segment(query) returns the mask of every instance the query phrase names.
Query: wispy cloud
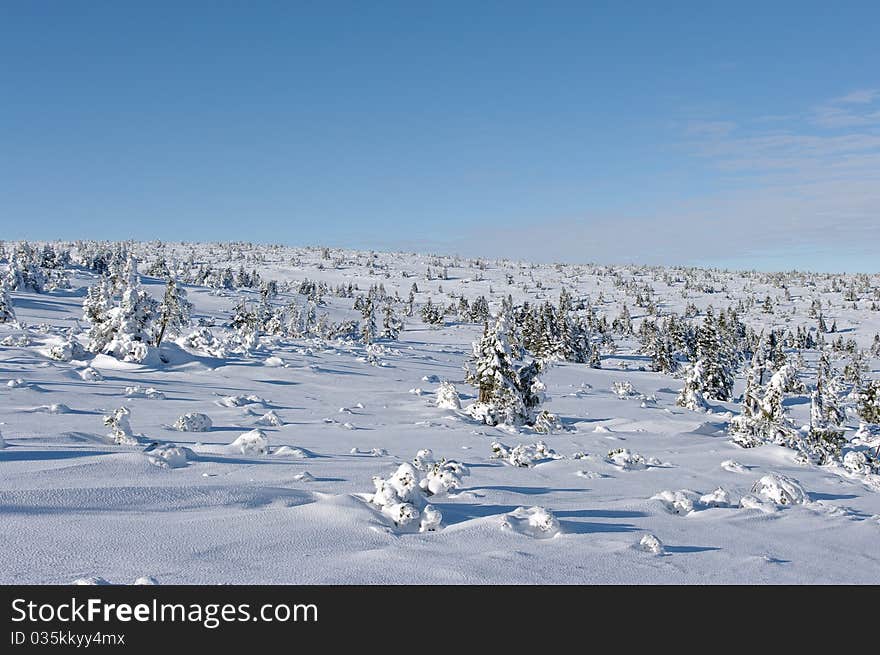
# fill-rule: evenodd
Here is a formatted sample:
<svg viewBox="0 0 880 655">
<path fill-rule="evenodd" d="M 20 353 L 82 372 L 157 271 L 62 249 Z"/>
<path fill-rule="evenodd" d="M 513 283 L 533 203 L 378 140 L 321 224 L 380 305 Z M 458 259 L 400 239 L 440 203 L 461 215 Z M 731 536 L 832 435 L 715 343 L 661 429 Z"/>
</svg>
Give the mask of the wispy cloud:
<svg viewBox="0 0 880 655">
<path fill-rule="evenodd" d="M 880 90 L 872 89 L 857 90 L 814 107 L 811 113 L 811 119 L 814 124 L 828 128 L 843 128 L 876 125 L 880 125 Z"/>
<path fill-rule="evenodd" d="M 709 186 L 698 185 L 684 197 L 666 200 L 654 207 L 644 207 L 635 193 L 630 207 L 611 214 L 585 210 L 582 215 L 554 220 L 536 216 L 533 226 L 463 236 L 455 249 L 469 254 L 477 244 L 491 242 L 495 251 L 509 256 L 554 261 L 634 262 L 673 264 L 733 264 L 743 267 L 762 266 L 880 271 L 876 253 L 880 247 L 880 99 L 880 93 L 861 89 L 780 120 L 710 120 L 689 122 L 679 127 L 683 148 L 695 159 L 701 176 L 710 178 Z"/>
</svg>

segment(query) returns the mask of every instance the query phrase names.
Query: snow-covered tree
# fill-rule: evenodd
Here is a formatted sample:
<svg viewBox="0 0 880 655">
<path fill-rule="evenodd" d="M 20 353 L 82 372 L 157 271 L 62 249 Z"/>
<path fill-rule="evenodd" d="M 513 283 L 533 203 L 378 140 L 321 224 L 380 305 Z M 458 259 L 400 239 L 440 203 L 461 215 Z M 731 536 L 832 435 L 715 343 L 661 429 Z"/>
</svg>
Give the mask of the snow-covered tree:
<svg viewBox="0 0 880 655">
<path fill-rule="evenodd" d="M 3 280 L 0 280 L 0 323 L 12 322 L 16 321 L 16 317 L 11 297 L 6 285 Z"/>
<path fill-rule="evenodd" d="M 698 360 L 689 366 L 686 373 L 684 386 L 681 390 L 676 400 L 676 405 L 695 411 L 705 411 L 708 407 L 704 395 L 704 391 L 707 387 L 705 365 L 703 360 Z"/>
<path fill-rule="evenodd" d="M 187 293 L 177 282 L 173 277 L 168 277 L 163 299 L 158 307 L 157 332 L 154 345 L 159 346 L 166 334 L 176 336 L 189 326 L 192 307 L 191 303 L 187 300 Z"/>
</svg>

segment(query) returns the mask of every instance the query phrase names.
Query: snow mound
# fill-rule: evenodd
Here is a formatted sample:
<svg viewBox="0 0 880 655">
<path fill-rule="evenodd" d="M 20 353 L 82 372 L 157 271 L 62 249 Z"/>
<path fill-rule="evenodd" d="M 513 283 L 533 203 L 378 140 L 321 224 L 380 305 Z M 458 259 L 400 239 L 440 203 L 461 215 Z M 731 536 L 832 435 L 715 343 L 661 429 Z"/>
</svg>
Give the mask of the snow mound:
<svg viewBox="0 0 880 655">
<path fill-rule="evenodd" d="M 306 459 L 312 457 L 312 455 L 303 449 L 284 445 L 278 448 L 271 454 L 274 456 L 280 456 L 301 459 Z"/>
<path fill-rule="evenodd" d="M 134 581 L 133 585 L 137 586 L 160 585 L 157 579 L 151 576 L 143 576 L 138 578 Z"/>
<path fill-rule="evenodd" d="M 94 576 L 89 577 L 81 578 L 75 580 L 72 584 L 80 586 L 101 586 L 110 585 L 111 583 L 102 577 Z"/>
<path fill-rule="evenodd" d="M 638 545 L 639 550 L 656 555 L 661 555 L 665 554 L 665 547 L 658 537 L 652 534 L 645 534 L 641 539 Z"/>
<path fill-rule="evenodd" d="M 676 491 L 664 490 L 655 495 L 650 499 L 660 501 L 666 511 L 672 514 L 685 516 L 694 511 L 694 503 L 699 500 L 700 494 L 690 490 L 684 489 Z"/>
<path fill-rule="evenodd" d="M 639 453 L 631 451 L 625 448 L 610 450 L 606 457 L 606 461 L 622 470 L 642 470 L 652 466 L 662 466 L 662 461 L 652 457 L 647 458 Z"/>
<path fill-rule="evenodd" d="M 7 383 L 8 388 L 21 388 L 27 386 L 27 384 L 24 380 L 20 378 L 10 379 Z"/>
<path fill-rule="evenodd" d="M 712 492 L 701 496 L 699 500 L 700 504 L 706 507 L 730 507 L 730 494 L 720 486 Z"/>
<path fill-rule="evenodd" d="M 549 461 L 563 459 L 563 456 L 550 449 L 543 440 L 532 444 L 519 444 L 512 448 L 496 441 L 491 444 L 492 453 L 491 458 L 499 459 L 513 466 L 528 468 Z"/>
<path fill-rule="evenodd" d="M 231 448 L 245 455 L 267 455 L 269 451 L 268 439 L 266 433 L 259 429 L 255 429 L 242 434 L 230 444 Z"/>
<path fill-rule="evenodd" d="M 751 490 L 753 494 L 766 501 L 779 505 L 789 505 L 804 504 L 808 499 L 808 495 L 797 480 L 778 473 L 770 473 L 759 479 L 753 486 Z"/>
<path fill-rule="evenodd" d="M 516 533 L 538 539 L 546 539 L 555 537 L 560 531 L 560 525 L 556 517 L 548 510 L 542 507 L 536 506 L 530 508 L 520 507 L 505 515 L 502 521 L 502 528 L 510 530 Z"/>
<path fill-rule="evenodd" d="M 87 381 L 101 381 L 104 379 L 102 374 L 96 369 L 90 366 L 80 371 L 79 375 L 82 380 Z"/>
<path fill-rule="evenodd" d="M 311 482 L 315 480 L 314 476 L 307 471 L 303 471 L 293 477 L 294 480 L 300 482 Z"/>
<path fill-rule="evenodd" d="M 212 421 L 206 414 L 194 413 L 187 413 L 179 417 L 172 427 L 176 430 L 183 432 L 202 432 L 209 431 L 212 427 Z"/>
<path fill-rule="evenodd" d="M 738 462 L 734 460 L 726 460 L 720 463 L 720 467 L 727 471 L 735 473 L 747 473 L 748 471 L 747 467 Z"/>
<path fill-rule="evenodd" d="M 264 362 L 265 366 L 270 367 L 282 367 L 286 364 L 282 358 L 275 356 L 270 356 Z"/>
<path fill-rule="evenodd" d="M 459 395 L 454 385 L 447 381 L 443 381 L 438 388 L 435 403 L 436 407 L 440 409 L 457 410 L 461 410 L 461 403 Z"/>
<path fill-rule="evenodd" d="M 252 404 L 257 404 L 265 406 L 268 405 L 267 401 L 259 396 L 253 394 L 245 395 L 233 395 L 224 397 L 217 401 L 218 405 L 231 408 L 244 406 Z"/>
<path fill-rule="evenodd" d="M 283 426 L 283 420 L 278 416 L 274 410 L 270 410 L 264 414 L 254 422 L 258 425 L 278 427 Z"/>
<path fill-rule="evenodd" d="M 156 445 L 144 451 L 144 454 L 151 464 L 160 468 L 173 469 L 186 467 L 190 455 L 192 455 L 192 451 L 184 447 L 179 447 L 172 443 Z"/>
<path fill-rule="evenodd" d="M 165 394 L 152 387 L 145 387 L 138 385 L 135 386 L 129 386 L 125 388 L 124 396 L 131 398 L 144 398 L 158 400 L 165 399 Z"/>
<path fill-rule="evenodd" d="M 49 405 L 45 405 L 34 408 L 32 411 L 50 414 L 64 414 L 71 413 L 73 410 L 65 404 L 61 403 L 57 403 Z"/>
</svg>

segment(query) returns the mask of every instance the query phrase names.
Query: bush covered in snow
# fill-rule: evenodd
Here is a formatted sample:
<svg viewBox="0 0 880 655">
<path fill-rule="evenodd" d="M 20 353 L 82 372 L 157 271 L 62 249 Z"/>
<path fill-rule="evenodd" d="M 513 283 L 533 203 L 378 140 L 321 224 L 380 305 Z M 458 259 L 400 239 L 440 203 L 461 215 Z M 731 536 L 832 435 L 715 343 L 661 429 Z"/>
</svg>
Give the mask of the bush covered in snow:
<svg viewBox="0 0 880 655">
<path fill-rule="evenodd" d="M 124 406 L 119 408 L 110 414 L 103 417 L 103 424 L 111 429 L 109 436 L 113 439 L 116 444 L 125 445 L 135 445 L 139 442 L 137 438 L 133 433 L 129 422 L 130 410 Z"/>
<path fill-rule="evenodd" d="M 778 505 L 792 505 L 805 503 L 808 499 L 806 492 L 797 480 L 778 473 L 771 473 L 762 477 L 753 485 L 751 492 L 760 498 Z"/>
<path fill-rule="evenodd" d="M 173 426 L 175 430 L 186 432 L 202 432 L 209 431 L 212 427 L 212 421 L 206 414 L 191 412 L 193 413 L 187 413 L 179 417 Z"/>
<path fill-rule="evenodd" d="M 502 521 L 502 528 L 524 535 L 539 539 L 546 539 L 554 537 L 561 531 L 559 522 L 552 512 L 542 507 L 536 506 L 530 508 L 520 507 L 505 515 Z"/>
<path fill-rule="evenodd" d="M 244 455 L 267 455 L 269 451 L 268 436 L 261 430 L 256 429 L 243 433 L 230 444 L 230 447 Z"/>
<path fill-rule="evenodd" d="M 370 502 L 379 508 L 382 513 L 393 521 L 396 526 L 403 530 L 424 532 L 438 530 L 442 520 L 442 515 L 426 501 L 419 483 L 417 470 L 410 464 L 403 462 L 390 477 L 384 479 L 378 476 L 373 477 L 375 491 L 370 498 Z"/>
<path fill-rule="evenodd" d="M 492 453 L 491 458 L 499 459 L 513 466 L 520 467 L 531 467 L 537 464 L 552 460 L 564 458 L 551 449 L 542 440 L 532 444 L 519 444 L 512 448 L 496 441 L 491 444 Z"/>
<path fill-rule="evenodd" d="M 438 388 L 435 404 L 439 409 L 461 410 L 461 404 L 459 396 L 454 385 L 447 381 L 443 381 Z"/>
</svg>

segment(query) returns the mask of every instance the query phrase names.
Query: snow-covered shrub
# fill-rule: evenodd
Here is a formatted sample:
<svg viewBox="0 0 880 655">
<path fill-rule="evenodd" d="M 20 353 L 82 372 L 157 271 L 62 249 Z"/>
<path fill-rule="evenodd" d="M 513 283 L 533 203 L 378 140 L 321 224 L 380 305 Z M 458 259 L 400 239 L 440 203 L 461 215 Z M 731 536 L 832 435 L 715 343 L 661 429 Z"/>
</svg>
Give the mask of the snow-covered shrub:
<svg viewBox="0 0 880 655">
<path fill-rule="evenodd" d="M 686 515 L 694 511 L 694 503 L 701 497 L 696 492 L 686 489 L 676 491 L 664 490 L 653 496 L 651 500 L 659 500 L 666 510 L 671 514 Z"/>
<path fill-rule="evenodd" d="M 759 479 L 753 486 L 751 490 L 753 494 L 764 500 L 771 502 L 777 505 L 792 505 L 805 503 L 808 499 L 806 492 L 797 480 L 778 473 L 770 473 Z"/>
<path fill-rule="evenodd" d="M 96 369 L 90 366 L 81 371 L 79 374 L 81 378 L 85 381 L 103 381 L 103 375 Z"/>
<path fill-rule="evenodd" d="M 730 507 L 730 497 L 728 492 L 720 486 L 712 492 L 701 496 L 699 500 L 700 504 L 707 507 Z"/>
<path fill-rule="evenodd" d="M 688 368 L 685 379 L 685 384 L 676 400 L 676 405 L 688 409 L 695 411 L 707 411 L 708 405 L 704 396 L 704 391 L 707 385 L 703 361 L 699 360 Z"/>
<path fill-rule="evenodd" d="M 190 350 L 191 350 L 214 357 L 222 358 L 227 356 L 228 352 L 225 344 L 220 340 L 206 327 L 202 327 L 190 333 L 178 341 L 181 345 Z"/>
<path fill-rule="evenodd" d="M 442 409 L 461 410 L 461 404 L 459 396 L 454 385 L 447 381 L 443 381 L 438 388 L 437 395 L 435 403 L 438 408 Z"/>
<path fill-rule="evenodd" d="M 202 432 L 209 431 L 212 427 L 212 421 L 206 414 L 191 412 L 193 413 L 187 413 L 179 417 L 173 426 L 175 430 L 186 432 Z"/>
<path fill-rule="evenodd" d="M 492 453 L 491 457 L 495 459 L 500 459 L 513 466 L 520 467 L 530 467 L 551 460 L 563 459 L 563 457 L 551 449 L 542 441 L 538 441 L 533 444 L 519 444 L 512 448 L 499 442 L 493 442 L 491 445 Z"/>
<path fill-rule="evenodd" d="M 252 404 L 267 405 L 267 401 L 257 395 L 251 394 L 247 395 L 241 394 L 243 395 L 234 395 L 224 397 L 217 401 L 218 405 L 231 408 L 244 406 Z"/>
<path fill-rule="evenodd" d="M 442 519 L 433 507 L 427 504 L 419 484 L 417 471 L 411 464 L 402 463 L 393 474 L 385 479 L 375 475 L 373 479 L 375 491 L 370 498 L 370 502 L 378 507 L 382 513 L 391 519 L 397 527 L 406 530 L 413 530 L 417 527 L 422 532 L 436 529 Z M 432 510 L 430 516 L 423 517 L 422 512 L 428 509 Z"/>
<path fill-rule="evenodd" d="M 629 380 L 623 381 L 615 381 L 612 385 L 612 390 L 619 399 L 626 399 L 638 395 L 638 394 Z"/>
<path fill-rule="evenodd" d="M 524 535 L 539 539 L 546 539 L 554 537 L 561 531 L 559 522 L 552 512 L 542 507 L 535 506 L 530 508 L 520 507 L 505 515 L 502 521 L 502 528 Z"/>
<path fill-rule="evenodd" d="M 880 463 L 877 458 L 863 451 L 857 450 L 850 450 L 844 456 L 842 461 L 843 467 L 847 469 L 851 473 L 864 475 L 873 474 L 880 472 Z"/>
<path fill-rule="evenodd" d="M 156 400 L 161 400 L 165 399 L 165 394 L 152 387 L 145 387 L 138 385 L 125 387 L 124 396 L 131 398 L 144 398 Z"/>
<path fill-rule="evenodd" d="M 642 551 L 657 555 L 661 555 L 665 554 L 665 548 L 659 538 L 652 534 L 645 534 L 640 541 L 638 547 Z"/>
<path fill-rule="evenodd" d="M 144 454 L 147 458 L 149 462 L 155 466 L 162 468 L 172 469 L 185 467 L 192 452 L 189 448 L 179 447 L 172 443 L 167 443 L 154 446 L 145 450 Z"/>
<path fill-rule="evenodd" d="M 607 461 L 623 470 L 638 470 L 646 468 L 649 466 L 661 466 L 662 462 L 654 457 L 647 458 L 639 453 L 631 451 L 625 448 L 619 448 L 610 450 L 606 457 Z"/>
<path fill-rule="evenodd" d="M 27 383 L 23 379 L 19 378 L 14 379 L 10 379 L 7 383 L 8 388 L 22 388 L 27 386 Z"/>
<path fill-rule="evenodd" d="M 59 344 L 53 345 L 49 351 L 49 356 L 53 359 L 63 362 L 69 362 L 73 360 L 80 360 L 86 357 L 86 351 L 79 342 L 73 337 L 69 337 Z"/>
<path fill-rule="evenodd" d="M 111 429 L 109 436 L 113 438 L 114 442 L 121 445 L 135 445 L 139 442 L 137 438 L 133 433 L 129 421 L 130 411 L 127 407 L 122 406 L 110 414 L 103 417 L 103 424 Z"/>
<path fill-rule="evenodd" d="M 554 414 L 545 409 L 538 413 L 534 421 L 534 430 L 541 434 L 551 434 L 563 430 L 564 427 L 559 418 Z"/>
<path fill-rule="evenodd" d="M 264 414 L 258 419 L 255 422 L 256 425 L 279 427 L 284 424 L 281 418 L 272 410 L 270 410 Z"/>
<path fill-rule="evenodd" d="M 244 455 L 267 455 L 269 451 L 268 439 L 266 433 L 259 429 L 256 429 L 243 433 L 230 444 L 231 447 Z"/>
</svg>

